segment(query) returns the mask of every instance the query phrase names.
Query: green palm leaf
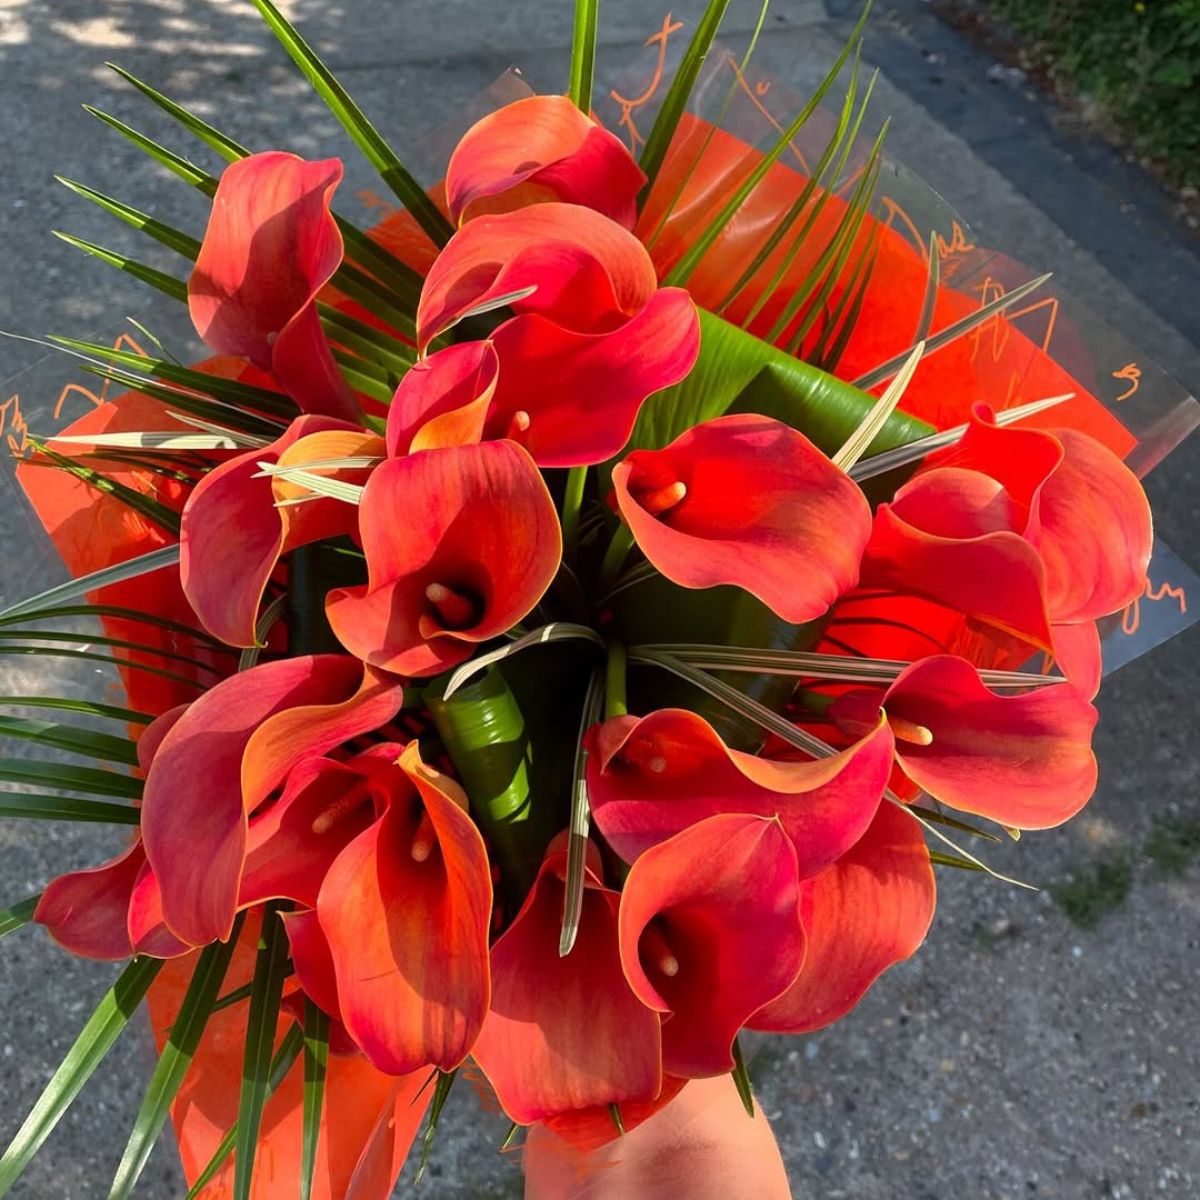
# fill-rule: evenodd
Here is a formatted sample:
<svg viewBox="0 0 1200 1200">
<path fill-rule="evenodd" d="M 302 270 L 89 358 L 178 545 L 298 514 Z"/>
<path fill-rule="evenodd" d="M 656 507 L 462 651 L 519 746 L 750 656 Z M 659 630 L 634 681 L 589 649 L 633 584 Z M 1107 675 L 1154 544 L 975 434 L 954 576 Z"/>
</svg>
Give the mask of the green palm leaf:
<svg viewBox="0 0 1200 1200">
<path fill-rule="evenodd" d="M 47 786 L 87 794 L 136 799 L 141 797 L 143 788 L 142 780 L 111 771 L 45 761 L 0 757 L 0 781 L 32 786 Z"/>
<path fill-rule="evenodd" d="M 329 1048 L 329 1016 L 310 1000 L 306 998 L 304 1012 L 304 1089 L 301 1162 L 300 1169 L 300 1200 L 310 1200 L 320 1134 L 320 1125 L 324 1104 Z"/>
<path fill-rule="evenodd" d="M 575 0 L 573 35 L 569 71 L 568 97 L 584 114 L 589 114 L 591 109 L 598 25 L 598 0 Z"/>
<path fill-rule="evenodd" d="M 0 737 L 16 738 L 86 756 L 127 765 L 137 765 L 136 743 L 130 739 L 106 734 L 81 727 L 0 714 Z"/>
<path fill-rule="evenodd" d="M 77 823 L 137 826 L 140 822 L 140 810 L 132 806 L 67 797 L 0 792 L 0 818 L 63 821 Z"/>
</svg>

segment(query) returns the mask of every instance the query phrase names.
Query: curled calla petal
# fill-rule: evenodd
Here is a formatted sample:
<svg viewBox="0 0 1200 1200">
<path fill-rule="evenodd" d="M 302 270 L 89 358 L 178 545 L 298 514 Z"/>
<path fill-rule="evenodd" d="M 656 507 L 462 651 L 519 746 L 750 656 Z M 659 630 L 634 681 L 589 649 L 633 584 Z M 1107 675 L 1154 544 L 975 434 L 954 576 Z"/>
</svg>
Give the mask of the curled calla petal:
<svg viewBox="0 0 1200 1200">
<path fill-rule="evenodd" d="M 418 345 L 422 351 L 435 336 L 480 306 L 512 296 L 507 305 L 518 313 L 539 312 L 566 328 L 581 332 L 608 332 L 639 312 L 657 289 L 657 278 L 648 253 L 632 234 L 593 210 L 572 204 L 544 203 L 509 213 L 480 217 L 468 223 L 451 238 L 427 275 L 417 312 Z"/>
<path fill-rule="evenodd" d="M 881 799 L 892 767 L 893 737 L 882 719 L 853 746 L 818 761 L 775 761 L 729 749 L 705 719 L 685 710 L 666 708 L 642 718 L 617 717 L 589 733 L 588 787 L 595 824 L 613 849 L 629 863 L 644 851 L 703 818 L 727 811 L 778 817 L 794 844 L 801 878 L 816 874 L 855 843 L 868 826 Z"/>
<path fill-rule="evenodd" d="M 388 455 L 393 457 L 428 449 L 475 443 L 482 439 L 489 409 L 499 375 L 499 362 L 493 345 L 488 340 L 453 344 L 419 361 L 405 374 L 395 393 L 388 413 L 386 446 Z"/>
<path fill-rule="evenodd" d="M 685 378 L 699 354 L 699 322 L 694 303 L 684 290 L 677 288 L 659 288 L 637 315 L 610 332 L 592 333 L 569 330 L 538 314 L 519 315 L 499 327 L 493 335 L 502 370 L 486 425 L 490 437 L 509 437 L 526 447 L 539 466 L 557 467 L 595 464 L 611 458 L 627 444 L 641 406 L 648 396 Z"/>
<path fill-rule="evenodd" d="M 556 1135 L 577 1151 L 587 1153 L 605 1146 L 622 1135 L 613 1120 L 612 1109 L 607 1105 L 555 1114 L 542 1123 Z M 664 1075 L 660 1093 L 654 1100 L 646 1102 L 626 1102 L 618 1105 L 622 1129 L 627 1133 L 648 1120 L 673 1100 L 689 1081 L 679 1077 Z"/>
<path fill-rule="evenodd" d="M 33 920 L 44 926 L 56 942 L 73 954 L 99 960 L 117 960 L 129 957 L 134 952 L 126 924 L 135 881 L 145 864 L 145 854 L 140 841 L 117 857 L 96 867 L 61 875 L 47 885 L 34 909 Z"/>
<path fill-rule="evenodd" d="M 342 238 L 329 208 L 331 195 L 343 177 L 341 160 L 308 161 L 284 152 L 267 152 L 246 157 L 228 166 L 220 178 L 203 244 L 188 284 L 189 311 L 199 335 L 220 353 L 245 356 L 258 366 L 271 371 L 304 411 L 355 420 L 359 409 L 335 362 L 321 328 L 315 297 L 339 267 L 343 254 Z"/>
<path fill-rule="evenodd" d="M 467 658 L 478 644 L 504 633 L 537 603 L 560 566 L 561 536 L 555 509 L 542 477 L 526 452 L 511 442 L 504 441 L 434 450 L 385 462 L 371 476 L 360 504 L 360 532 L 368 566 L 367 586 L 330 591 L 325 608 L 334 633 L 349 653 L 384 670 L 407 676 L 432 675 Z"/>
<path fill-rule="evenodd" d="M 282 554 L 298 546 L 351 532 L 357 522 L 354 507 L 335 499 L 322 498 L 277 508 L 276 501 L 296 495 L 296 488 L 262 474 L 261 464 L 297 465 L 326 458 L 383 450 L 381 440 L 352 425 L 323 416 L 299 417 L 277 441 L 222 463 L 199 482 L 184 508 L 181 523 L 180 576 L 186 596 L 206 629 L 229 645 L 252 646 L 256 643 L 255 627 L 262 596 Z M 360 482 L 365 473 L 341 473 L 352 482 Z"/>
<path fill-rule="evenodd" d="M 1099 691 L 1103 672 L 1103 662 L 1100 636 L 1096 621 L 1086 621 L 1074 624 L 1056 624 L 1052 626 L 1053 658 L 1064 675 L 1086 700 L 1094 700 Z"/>
<path fill-rule="evenodd" d="M 634 995 L 622 972 L 617 921 L 619 894 L 606 888 L 588 871 L 576 947 L 569 956 L 560 957 L 558 945 L 564 902 L 566 854 L 548 855 L 519 914 L 492 949 L 492 1005 L 473 1053 L 509 1117 L 522 1125 L 569 1111 L 626 1102 L 651 1103 L 661 1091 L 660 1018 Z"/>
<path fill-rule="evenodd" d="M 733 1069 L 732 1041 L 745 1021 L 794 982 L 804 959 L 804 935 L 799 916 L 799 885 L 795 849 L 778 820 L 739 814 L 711 816 L 644 852 L 632 866 L 621 897 L 619 927 L 622 964 L 632 989 L 646 1005 L 670 1016 L 663 1023 L 663 1066 L 669 1073 L 690 1078 L 720 1074 Z"/>
<path fill-rule="evenodd" d="M 637 217 L 636 197 L 647 179 L 623 143 L 562 96 L 529 96 L 488 114 L 466 132 L 451 156 L 446 173 L 446 193 L 452 219 L 458 223 L 484 212 L 504 211 L 549 199 L 588 206 L 630 229 Z"/>
<path fill-rule="evenodd" d="M 754 1029 L 803 1034 L 827 1026 L 851 1011 L 884 969 L 912 955 L 922 943 L 932 920 L 937 895 L 934 876 L 920 824 L 895 804 L 884 803 L 863 838 L 835 864 L 801 885 L 801 916 L 807 936 L 807 954 L 802 970 L 790 988 L 762 1009 L 748 1023 Z"/>
<path fill-rule="evenodd" d="M 162 892 L 162 911 L 170 931 L 194 946 L 228 937 L 235 913 L 247 841 L 247 814 L 281 782 L 289 766 L 305 752 L 319 755 L 346 737 L 387 722 L 402 703 L 399 683 L 373 680 L 354 659 L 336 655 L 298 657 L 264 664 L 220 682 L 192 704 L 163 738 L 146 779 L 142 812 L 142 834 L 148 858 Z M 343 705 L 360 697 L 369 724 L 363 725 Z M 272 728 L 272 716 L 285 718 Z"/>
<path fill-rule="evenodd" d="M 190 952 L 193 947 L 175 936 L 166 925 L 162 909 L 162 894 L 158 880 L 148 862 L 144 862 L 135 880 L 129 901 L 127 923 L 128 936 L 135 953 L 163 959 L 177 958 Z"/>
<path fill-rule="evenodd" d="M 492 901 L 491 875 L 482 838 L 466 811 L 466 797 L 457 784 L 423 764 L 413 743 L 400 756 L 387 812 L 348 845 L 330 868 L 321 889 L 316 909 L 333 957 L 342 1014 L 347 1030 L 374 1066 L 398 1075 L 431 1065 L 450 1071 L 465 1059 L 479 1034 L 490 1000 L 488 941 Z"/>
<path fill-rule="evenodd" d="M 303 991 L 318 1007 L 340 1022 L 340 1003 L 332 954 L 314 908 L 282 914 L 297 978 Z"/>
<path fill-rule="evenodd" d="M 662 575 L 688 588 L 735 584 L 752 593 L 788 622 L 803 622 L 817 617 L 857 581 L 859 561 L 870 534 L 870 509 L 860 489 L 803 435 L 770 417 L 751 414 L 721 417 L 695 426 L 662 450 L 632 452 L 612 472 L 617 503 L 638 545 Z"/>
<path fill-rule="evenodd" d="M 896 757 L 906 776 L 936 799 L 958 810 L 988 817 L 1007 826 L 1030 829 L 1056 827 L 1081 809 L 1094 792 L 1098 770 L 1090 742 L 1098 713 L 1072 686 L 1058 685 L 1001 697 L 987 688 L 970 662 L 951 656 L 934 656 L 908 666 L 884 693 L 850 693 L 836 700 L 830 711 L 837 722 L 857 708 L 882 705 L 896 733 Z"/>
<path fill-rule="evenodd" d="M 1047 601 L 1052 621 L 1066 623 L 1084 622 L 1117 611 L 1135 600 L 1143 591 L 1153 540 L 1151 511 L 1144 490 L 1134 473 L 1110 450 L 1086 435 L 1072 430 L 1056 430 L 1055 435 L 1063 446 L 1064 459 L 1042 486 L 1038 499 L 1037 526 L 1028 535 L 1042 558 L 1047 573 Z"/>
</svg>

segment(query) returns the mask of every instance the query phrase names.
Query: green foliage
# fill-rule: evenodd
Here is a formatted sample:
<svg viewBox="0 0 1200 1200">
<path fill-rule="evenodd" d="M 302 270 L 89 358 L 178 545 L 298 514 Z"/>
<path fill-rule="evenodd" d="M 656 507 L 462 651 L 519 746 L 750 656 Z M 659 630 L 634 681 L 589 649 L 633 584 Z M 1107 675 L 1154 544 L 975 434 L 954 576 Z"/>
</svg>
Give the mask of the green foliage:
<svg viewBox="0 0 1200 1200">
<path fill-rule="evenodd" d="M 1184 873 L 1193 860 L 1200 856 L 1200 814 L 1193 813 L 1189 816 L 1163 816 L 1156 821 L 1154 830 L 1145 847 L 1145 853 L 1156 865 L 1160 873 L 1169 876 L 1178 876 Z"/>
<path fill-rule="evenodd" d="M 1032 38 L 1034 60 L 1076 91 L 1095 100 L 1124 131 L 1136 149 L 1161 161 L 1170 178 L 1182 185 L 1200 186 L 1200 0 L 987 0 L 1019 32 Z"/>
<path fill-rule="evenodd" d="M 1114 854 L 1074 873 L 1068 881 L 1051 887 L 1050 894 L 1071 921 L 1082 928 L 1093 929 L 1102 918 L 1121 906 L 1128 896 L 1133 884 L 1133 869 L 1131 859 L 1125 854 Z"/>
</svg>

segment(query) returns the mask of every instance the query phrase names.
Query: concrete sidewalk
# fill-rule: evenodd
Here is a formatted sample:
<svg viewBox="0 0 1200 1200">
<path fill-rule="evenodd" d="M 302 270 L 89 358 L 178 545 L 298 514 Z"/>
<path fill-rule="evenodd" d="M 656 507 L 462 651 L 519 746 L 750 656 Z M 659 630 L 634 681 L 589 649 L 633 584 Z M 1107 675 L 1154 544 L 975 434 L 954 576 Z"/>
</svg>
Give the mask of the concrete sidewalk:
<svg viewBox="0 0 1200 1200">
<path fill-rule="evenodd" d="M 940 873 L 940 913 L 923 952 L 885 978 L 849 1019 L 812 1038 L 765 1041 L 753 1067 L 762 1102 L 776 1125 L 797 1198 L 816 1200 L 1186 1199 L 1200 1193 L 1198 1110 L 1200 999 L 1200 808 L 1194 740 L 1196 631 L 1110 679 L 1101 702 L 1101 791 L 1081 820 L 993 853 L 994 866 L 1047 888 L 1035 895 L 953 870 Z M 111 57 L 251 145 L 347 157 L 347 192 L 371 186 L 373 178 L 243 0 L 0 0 L 0 142 L 5 170 L 0 202 L 0 329 L 104 337 L 152 303 L 142 286 L 48 236 L 57 227 L 176 271 L 179 263 L 52 182 L 54 172 L 84 181 L 199 234 L 205 202 L 78 109 L 89 101 L 187 153 L 186 139 L 102 65 Z M 1041 102 L 988 79 L 988 61 L 931 18 L 919 0 L 879 0 L 865 56 L 883 71 L 874 111 L 893 117 L 889 148 L 960 210 L 980 239 L 1046 271 L 1190 387 L 1200 391 L 1200 258 L 1171 224 L 1153 184 L 1100 145 L 1066 140 Z M 403 155 L 445 113 L 518 64 L 542 90 L 564 83 L 571 22 L 570 0 L 534 0 L 504 5 L 475 0 L 295 0 L 284 7 Z M 70 960 L 36 930 L 22 930 L 0 945 L 0 1143 L 7 1142 L 114 972 Z M 105 1195 L 151 1065 L 147 1044 L 126 1038 L 12 1194 L 20 1200 L 87 1200 Z M 517 1167 L 495 1152 L 505 1123 L 479 1114 L 468 1087 L 453 1095 L 422 1191 L 433 1200 L 521 1195 Z M 853 21 L 846 1 L 781 0 L 771 11 L 758 62 L 781 82 L 804 90 L 824 73 Z M 114 844 L 108 832 L 0 823 L 0 901 L 36 892 L 56 871 L 96 863 Z M 1149 480 L 1159 531 L 1188 562 L 1200 564 L 1199 440 L 1192 440 Z M 624 61 L 661 25 L 662 12 L 640 0 L 603 0 L 600 29 L 608 61 Z M 45 557 L 17 536 L 19 519 L 8 505 L 0 524 L 9 553 L 0 591 L 5 601 L 37 589 Z M 158 1200 L 182 1194 L 169 1149 L 158 1149 L 137 1194 Z M 0 379 L 40 357 L 35 347 L 0 340 Z M 753 26 L 758 4 L 735 0 L 725 37 L 736 46 Z M 671 4 L 675 18 L 693 20 L 703 3 Z"/>
</svg>

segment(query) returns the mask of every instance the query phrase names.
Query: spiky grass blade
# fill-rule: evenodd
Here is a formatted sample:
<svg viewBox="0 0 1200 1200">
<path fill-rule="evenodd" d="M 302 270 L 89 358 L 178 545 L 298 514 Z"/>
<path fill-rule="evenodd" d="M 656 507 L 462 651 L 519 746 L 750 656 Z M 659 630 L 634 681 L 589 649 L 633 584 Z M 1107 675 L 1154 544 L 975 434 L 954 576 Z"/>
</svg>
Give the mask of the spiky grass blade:
<svg viewBox="0 0 1200 1200">
<path fill-rule="evenodd" d="M 154 718 L 150 715 L 121 707 L 73 698 L 11 695 L 0 697 L 0 705 L 16 707 L 41 707 L 81 713 L 125 722 L 145 725 L 151 723 Z"/>
<path fill-rule="evenodd" d="M 236 945 L 241 920 L 228 942 L 218 942 L 206 947 L 200 955 L 179 1012 L 157 1063 L 111 1186 L 108 1200 L 127 1200 L 143 1170 L 169 1113 L 170 1106 L 184 1081 L 209 1018 Z"/>
<path fill-rule="evenodd" d="M 136 743 L 130 739 L 115 736 L 76 726 L 0 714 L 0 736 L 18 739 L 106 761 L 129 765 L 137 765 Z"/>
<path fill-rule="evenodd" d="M 32 920 L 33 914 L 41 897 L 39 893 L 0 910 L 0 938 L 26 925 Z"/>
<path fill-rule="evenodd" d="M 49 795 L 19 794 L 0 792 L 0 818 L 134 826 L 140 824 L 140 810 L 132 806 Z"/>
<path fill-rule="evenodd" d="M 639 163 L 648 180 L 639 196 L 639 208 L 643 206 L 654 184 L 688 103 L 697 79 L 728 8 L 729 0 L 709 0 L 678 67 L 643 148 Z"/>
<path fill-rule="evenodd" d="M 62 231 L 52 230 L 53 235 L 70 245 L 85 252 L 149 285 L 172 299 L 187 303 L 187 287 L 184 281 L 128 257 Z"/>
<path fill-rule="evenodd" d="M 579 640 L 588 641 L 602 648 L 604 640 L 591 627 L 567 622 L 554 622 L 535 629 L 507 645 L 477 657 L 455 670 L 448 680 L 443 695 L 448 700 L 457 690 L 491 665 L 531 647 L 566 640 Z"/>
<path fill-rule="evenodd" d="M 32 786 L 46 786 L 93 795 L 137 799 L 142 795 L 142 781 L 116 772 L 38 760 L 5 758 L 0 758 L 0 782 Z"/>
<path fill-rule="evenodd" d="M 298 32 L 269 0 L 252 0 L 265 22 L 353 141 L 436 246 L 444 245 L 453 232 L 453 228 L 350 96 Z"/>
<path fill-rule="evenodd" d="M 76 194 L 90 201 L 114 216 L 192 261 L 199 255 L 200 241 L 136 209 L 97 190 L 63 176 L 56 175 L 55 179 Z"/>
<path fill-rule="evenodd" d="M 124 607 L 104 604 L 81 604 L 75 605 L 52 606 L 23 613 L 13 617 L 0 617 L 0 629 L 11 626 L 18 621 L 45 621 L 81 617 L 112 617 L 164 629 L 203 643 L 215 652 L 233 654 L 233 650 L 205 631 L 158 615 Z"/>
<path fill-rule="evenodd" d="M 926 289 L 914 339 L 915 343 L 926 341 L 931 330 L 940 282 L 940 256 L 936 232 L 931 232 L 928 244 L 928 269 Z"/>
<path fill-rule="evenodd" d="M 0 1160 L 0 1198 L 6 1195 L 97 1068 L 128 1023 L 163 964 L 159 959 L 134 958 L 104 997 Z"/>
<path fill-rule="evenodd" d="M 833 464 L 843 471 L 849 471 L 860 459 L 878 435 L 903 396 L 918 366 L 924 351 L 924 343 L 918 343 L 907 361 L 852 435 L 832 457 Z"/>
<path fill-rule="evenodd" d="M 288 954 L 288 941 L 277 903 L 265 907 L 249 1005 L 235 1147 L 234 1200 L 249 1200 L 255 1163 L 256 1149 L 271 1072 L 271 1060 Z"/>
<path fill-rule="evenodd" d="M 741 1048 L 740 1039 L 735 1038 L 732 1047 L 732 1051 L 735 1064 L 732 1076 L 739 1097 L 748 1116 L 753 1118 L 755 1114 L 755 1109 L 751 1082 L 748 1067 Z"/>
<path fill-rule="evenodd" d="M 310 1200 L 313 1182 L 324 1102 L 329 1050 L 329 1018 L 325 1012 L 306 997 L 304 1009 L 303 1035 L 304 1039 L 304 1088 L 300 1174 L 300 1200 Z"/>
</svg>

